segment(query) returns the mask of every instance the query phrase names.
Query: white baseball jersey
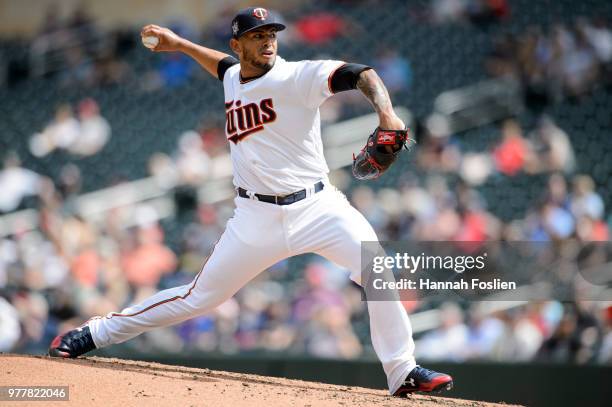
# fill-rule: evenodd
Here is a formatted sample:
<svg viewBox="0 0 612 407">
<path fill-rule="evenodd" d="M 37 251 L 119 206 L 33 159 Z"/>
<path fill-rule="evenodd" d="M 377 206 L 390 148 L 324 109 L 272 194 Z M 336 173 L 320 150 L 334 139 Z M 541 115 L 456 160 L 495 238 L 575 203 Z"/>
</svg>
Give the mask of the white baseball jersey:
<svg viewBox="0 0 612 407">
<path fill-rule="evenodd" d="M 262 76 L 245 82 L 241 81 L 239 64 L 230 67 L 223 76 L 226 116 L 226 135 L 230 143 L 234 174 L 234 185 L 258 193 L 278 195 L 295 192 L 326 178 L 329 170 L 324 157 L 320 129 L 319 107 L 332 93 L 330 86 L 330 77 L 344 62 L 331 60 L 288 62 L 278 56 L 272 69 Z"/>
</svg>

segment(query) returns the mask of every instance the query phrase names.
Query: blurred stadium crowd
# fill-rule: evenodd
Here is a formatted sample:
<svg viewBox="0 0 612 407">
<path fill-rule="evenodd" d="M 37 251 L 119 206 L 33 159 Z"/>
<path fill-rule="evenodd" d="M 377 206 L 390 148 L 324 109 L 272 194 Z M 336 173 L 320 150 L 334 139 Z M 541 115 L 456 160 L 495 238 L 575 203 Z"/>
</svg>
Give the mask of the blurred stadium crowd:
<svg viewBox="0 0 612 407">
<path fill-rule="evenodd" d="M 610 241 L 612 166 L 607 160 L 612 132 L 612 33 L 609 4 L 594 1 L 589 8 L 559 1 L 557 14 L 529 2 L 437 0 L 429 3 L 390 1 L 374 10 L 370 1 L 351 2 L 351 12 L 346 12 L 347 1 L 329 0 L 284 13 L 290 28 L 280 38 L 281 55 L 288 59 L 329 57 L 372 64 L 386 83 L 396 104 L 410 107 L 417 118 L 415 128 L 419 144 L 413 154 L 377 183 L 356 183 L 345 168 L 332 172 L 332 179 L 374 226 L 381 240 L 441 240 Z M 186 58 L 178 55 L 152 55 L 138 45 L 138 26 L 111 32 L 100 29 L 84 9 L 77 9 L 70 20 L 61 22 L 52 9 L 37 38 L 3 40 L 0 45 L 5 73 L 0 92 L 4 167 L 0 171 L 0 215 L 30 208 L 38 210 L 38 230 L 14 230 L 0 237 L 0 351 L 42 352 L 56 333 L 74 327 L 92 316 L 118 310 L 161 289 L 187 283 L 196 275 L 232 213 L 232 202 L 181 204 L 181 197 L 193 197 L 195 188 L 212 178 L 210 161 L 228 154 L 220 112 L 221 88 Z M 354 358 L 371 353 L 366 308 L 359 289 L 350 282 L 345 271 L 316 256 L 303 256 L 276 264 L 211 313 L 171 328 L 156 330 L 126 344 L 143 351 L 279 352 L 335 358 Z M 489 311 L 480 303 L 435 303 L 417 300 L 404 303 L 409 312 L 440 309 L 438 326 L 417 334 L 417 357 L 425 359 L 612 363 L 612 307 L 601 302 L 532 302 L 500 311 Z M 439 92 L 483 80 L 488 76 L 516 78 L 522 83 L 527 109 L 518 116 L 457 134 L 426 123 L 433 99 Z M 82 193 L 137 179 L 150 176 L 177 198 L 177 216 L 162 219 L 153 207 L 143 204 L 113 208 L 96 222 L 79 215 L 75 203 Z M 170 24 L 179 34 L 225 50 L 233 8 L 225 11 L 214 25 L 197 31 L 178 21 Z M 322 109 L 323 123 L 333 123 L 370 110 L 359 93 L 344 93 L 329 100 Z"/>
</svg>

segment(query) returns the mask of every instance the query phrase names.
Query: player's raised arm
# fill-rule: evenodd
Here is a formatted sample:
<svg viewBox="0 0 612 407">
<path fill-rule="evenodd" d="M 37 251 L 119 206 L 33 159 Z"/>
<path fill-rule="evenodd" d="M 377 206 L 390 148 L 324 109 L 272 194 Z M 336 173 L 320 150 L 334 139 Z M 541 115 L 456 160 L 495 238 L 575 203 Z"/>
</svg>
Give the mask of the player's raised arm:
<svg viewBox="0 0 612 407">
<path fill-rule="evenodd" d="M 382 80 L 372 68 L 361 72 L 357 81 L 356 86 L 370 102 L 379 116 L 379 125 L 381 129 L 394 130 L 405 130 L 405 125 L 401 119 L 394 112 L 390 97 L 386 88 Z"/>
<path fill-rule="evenodd" d="M 233 59 L 231 56 L 225 53 L 196 44 L 186 39 L 181 37 L 169 29 L 155 25 L 146 25 L 141 32 L 141 37 L 155 37 L 159 39 L 158 43 L 150 48 L 154 52 L 181 52 L 189 56 L 199 63 L 201 66 L 213 76 L 219 78 L 218 70 L 220 62 L 227 58 Z"/>
</svg>

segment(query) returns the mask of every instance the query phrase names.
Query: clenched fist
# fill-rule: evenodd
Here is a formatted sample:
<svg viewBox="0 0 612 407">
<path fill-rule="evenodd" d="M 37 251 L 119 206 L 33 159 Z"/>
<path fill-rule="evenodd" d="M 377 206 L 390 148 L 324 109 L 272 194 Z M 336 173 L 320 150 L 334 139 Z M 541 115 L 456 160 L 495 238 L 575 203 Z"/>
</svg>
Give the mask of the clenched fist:
<svg viewBox="0 0 612 407">
<path fill-rule="evenodd" d="M 141 31 L 141 37 L 153 36 L 159 38 L 159 43 L 154 47 L 149 49 L 156 52 L 165 51 L 179 51 L 182 45 L 183 39 L 172 31 L 170 29 L 151 24 L 144 27 Z"/>
</svg>

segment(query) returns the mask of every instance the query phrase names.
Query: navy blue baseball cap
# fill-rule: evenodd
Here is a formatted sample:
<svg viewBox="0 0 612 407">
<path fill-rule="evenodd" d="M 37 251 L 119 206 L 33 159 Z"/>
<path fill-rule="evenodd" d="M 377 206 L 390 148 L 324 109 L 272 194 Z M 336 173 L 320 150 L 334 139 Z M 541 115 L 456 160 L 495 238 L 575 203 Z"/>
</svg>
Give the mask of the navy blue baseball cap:
<svg viewBox="0 0 612 407">
<path fill-rule="evenodd" d="M 232 21 L 232 35 L 234 38 L 238 38 L 245 33 L 258 28 L 266 26 L 272 26 L 278 31 L 284 30 L 286 28 L 284 24 L 280 23 L 279 18 L 273 12 L 261 7 L 251 7 L 239 11 Z"/>
</svg>

